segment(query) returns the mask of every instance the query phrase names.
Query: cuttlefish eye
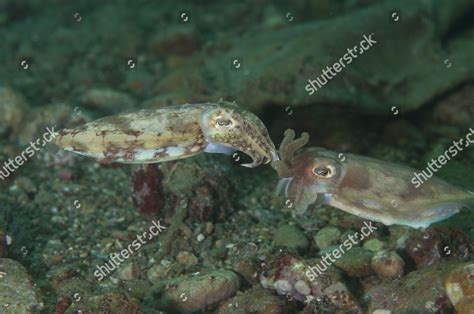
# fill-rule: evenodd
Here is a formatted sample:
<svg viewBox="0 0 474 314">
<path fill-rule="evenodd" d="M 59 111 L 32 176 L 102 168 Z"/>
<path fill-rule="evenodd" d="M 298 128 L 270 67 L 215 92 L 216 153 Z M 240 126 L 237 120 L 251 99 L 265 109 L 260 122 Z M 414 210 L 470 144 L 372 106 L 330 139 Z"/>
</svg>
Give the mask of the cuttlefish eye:
<svg viewBox="0 0 474 314">
<path fill-rule="evenodd" d="M 220 117 L 216 119 L 216 126 L 219 127 L 228 127 L 232 126 L 233 123 L 232 120 Z"/>
<path fill-rule="evenodd" d="M 336 171 L 335 172 L 335 168 L 333 166 L 327 165 L 329 166 L 318 166 L 314 167 L 312 171 L 315 176 L 326 178 L 330 178 L 334 176 Z"/>
</svg>

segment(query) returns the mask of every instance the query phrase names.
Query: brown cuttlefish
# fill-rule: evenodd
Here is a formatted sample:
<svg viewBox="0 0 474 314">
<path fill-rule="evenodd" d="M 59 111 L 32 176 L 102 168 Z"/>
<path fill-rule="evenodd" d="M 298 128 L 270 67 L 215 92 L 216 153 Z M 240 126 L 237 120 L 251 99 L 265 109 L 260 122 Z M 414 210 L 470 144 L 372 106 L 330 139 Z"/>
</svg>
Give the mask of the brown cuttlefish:
<svg viewBox="0 0 474 314">
<path fill-rule="evenodd" d="M 263 122 L 255 115 L 238 107 L 236 104 L 221 100 L 216 103 L 211 102 L 196 104 L 188 104 L 152 110 L 142 110 L 137 112 L 116 115 L 103 118 L 86 124 L 74 129 L 65 129 L 60 131 L 55 143 L 63 149 L 94 158 L 106 163 L 113 162 L 137 164 L 155 163 L 185 158 L 205 152 L 230 154 L 236 151 L 240 151 L 251 157 L 254 162 L 241 165 L 248 167 L 254 167 L 278 158 L 278 154 Z"/>
<path fill-rule="evenodd" d="M 326 204 L 363 218 L 381 222 L 386 225 L 399 224 L 415 228 L 426 227 L 433 223 L 447 218 L 457 213 L 464 207 L 473 208 L 474 204 L 474 194 L 454 186 L 440 179 L 433 177 L 417 188 L 411 182 L 415 169 L 400 165 L 354 154 L 340 154 L 321 148 L 313 147 L 304 149 L 302 153 L 295 155 L 295 152 L 307 144 L 309 137 L 307 133 L 303 133 L 301 138 L 295 140 L 295 131 L 287 129 L 279 150 L 281 160 L 272 161 L 272 165 L 280 177 L 279 190 L 284 189 L 286 195 L 296 210 L 300 214 L 304 213 L 310 204 L 315 203 L 319 205 Z"/>
</svg>

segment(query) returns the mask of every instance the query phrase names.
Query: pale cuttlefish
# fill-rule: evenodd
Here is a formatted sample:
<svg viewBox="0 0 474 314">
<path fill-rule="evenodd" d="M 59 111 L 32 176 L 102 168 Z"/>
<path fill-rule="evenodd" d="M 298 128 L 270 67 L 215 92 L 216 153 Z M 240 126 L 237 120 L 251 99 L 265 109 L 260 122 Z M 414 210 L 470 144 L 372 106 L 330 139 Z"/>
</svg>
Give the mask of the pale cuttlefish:
<svg viewBox="0 0 474 314">
<path fill-rule="evenodd" d="M 417 188 L 410 182 L 416 170 L 405 166 L 353 154 L 340 154 L 321 148 L 313 147 L 304 149 L 299 155 L 294 153 L 308 143 L 309 136 L 304 132 L 299 139 L 295 139 L 295 131 L 287 129 L 279 150 L 281 160 L 277 160 L 271 163 L 280 178 L 279 189 L 284 190 L 292 209 L 296 209 L 296 213 L 303 214 L 311 204 L 321 205 L 326 204 L 366 219 L 381 222 L 386 225 L 396 224 L 409 226 L 414 228 L 427 227 L 433 223 L 447 218 L 458 212 L 464 207 L 473 208 L 474 202 L 474 194 L 454 186 L 438 178 L 433 177 L 422 185 Z"/>
<path fill-rule="evenodd" d="M 62 149 L 97 159 L 102 162 L 107 163 L 114 162 L 136 164 L 154 163 L 185 158 L 205 152 L 230 154 L 236 151 L 240 151 L 251 157 L 253 162 L 241 165 L 248 167 L 254 167 L 264 163 L 268 163 L 278 157 L 275 147 L 269 136 L 266 128 L 262 121 L 255 115 L 238 107 L 236 104 L 220 100 L 216 103 L 187 104 L 152 110 L 143 110 L 133 113 L 118 114 L 87 123 L 75 129 L 65 129 L 60 131 L 55 143 Z"/>
</svg>

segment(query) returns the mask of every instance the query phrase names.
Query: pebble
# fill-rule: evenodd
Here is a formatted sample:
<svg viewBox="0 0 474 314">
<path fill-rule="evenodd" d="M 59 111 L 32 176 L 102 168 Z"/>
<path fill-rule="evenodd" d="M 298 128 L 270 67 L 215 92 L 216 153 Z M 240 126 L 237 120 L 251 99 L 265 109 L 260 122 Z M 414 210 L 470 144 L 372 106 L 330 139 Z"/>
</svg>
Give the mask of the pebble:
<svg viewBox="0 0 474 314">
<path fill-rule="evenodd" d="M 153 305 L 157 309 L 167 311 L 167 313 L 188 313 L 200 310 L 210 305 L 219 303 L 235 295 L 240 286 L 240 280 L 238 274 L 232 271 L 226 270 L 214 270 L 212 271 L 201 272 L 198 274 L 181 276 L 155 283 L 152 291 L 150 291 L 146 298 L 148 304 Z"/>
<path fill-rule="evenodd" d="M 383 250 L 374 254 L 371 263 L 372 267 L 378 276 L 382 278 L 397 278 L 403 275 L 404 266 L 405 264 L 403 260 L 397 253 Z"/>
<path fill-rule="evenodd" d="M 337 228 L 335 227 L 330 226 L 323 228 L 317 232 L 318 233 L 314 236 L 314 240 L 316 244 L 316 245 L 319 249 L 323 249 L 327 247 L 332 245 L 337 244 L 340 239 L 341 235 L 341 231 Z"/>
<path fill-rule="evenodd" d="M 377 252 L 383 250 L 385 246 L 384 242 L 383 242 L 376 238 L 375 238 L 364 241 L 363 246 L 363 248 L 364 248 L 373 252 Z"/>
<path fill-rule="evenodd" d="M 205 236 L 201 233 L 197 236 L 197 241 L 200 242 L 204 241 L 205 240 Z"/>
<path fill-rule="evenodd" d="M 354 247 L 342 254 L 341 258 L 335 260 L 335 265 L 342 270 L 351 277 L 365 277 L 373 274 L 373 270 L 371 267 L 371 260 L 374 253 L 361 247 Z"/>
<path fill-rule="evenodd" d="M 470 313 L 474 308 L 474 263 L 471 263 L 464 265 L 459 266 L 452 270 L 449 274 L 445 282 L 445 289 L 448 296 L 451 302 L 455 307 L 456 311 L 459 313 Z"/>
<path fill-rule="evenodd" d="M 26 177 L 20 177 L 15 180 L 15 185 L 21 190 L 28 194 L 33 194 L 37 192 L 37 188 L 31 179 L 30 179 Z"/>
<path fill-rule="evenodd" d="M 94 297 L 90 298 L 86 306 L 90 309 L 90 313 L 122 313 L 139 314 L 143 313 L 140 308 L 140 302 L 135 298 L 131 297 L 124 293 L 118 292 L 110 292 Z M 89 313 L 89 311 L 84 311 L 84 310 L 80 312 L 84 312 Z"/>
<path fill-rule="evenodd" d="M 160 264 L 156 264 L 149 268 L 146 275 L 148 280 L 152 282 L 153 282 L 166 278 L 168 273 L 170 269 L 170 266 Z"/>
<path fill-rule="evenodd" d="M 119 267 L 118 271 L 117 272 L 117 277 L 123 280 L 133 280 L 138 278 L 140 274 L 140 269 L 136 263 L 130 263 Z"/>
<path fill-rule="evenodd" d="M 188 251 L 180 251 L 176 257 L 176 259 L 180 264 L 188 266 L 196 265 L 198 262 L 198 258 L 192 253 Z"/>
<path fill-rule="evenodd" d="M 219 306 L 216 312 L 218 314 L 232 314 L 236 313 L 238 314 L 253 313 L 276 314 L 286 313 L 284 302 L 268 290 L 259 287 L 255 287 L 242 293 L 238 293 L 235 297 L 228 299 Z"/>
<path fill-rule="evenodd" d="M 304 233 L 300 229 L 295 226 L 289 225 L 285 225 L 278 228 L 274 233 L 273 237 L 274 245 L 278 247 L 285 247 L 290 249 L 303 250 L 307 249 L 309 246 L 309 242 L 307 238 Z"/>
<path fill-rule="evenodd" d="M 211 222 L 206 222 L 205 225 L 205 231 L 206 235 L 211 235 L 213 233 L 214 229 L 214 224 Z"/>
</svg>

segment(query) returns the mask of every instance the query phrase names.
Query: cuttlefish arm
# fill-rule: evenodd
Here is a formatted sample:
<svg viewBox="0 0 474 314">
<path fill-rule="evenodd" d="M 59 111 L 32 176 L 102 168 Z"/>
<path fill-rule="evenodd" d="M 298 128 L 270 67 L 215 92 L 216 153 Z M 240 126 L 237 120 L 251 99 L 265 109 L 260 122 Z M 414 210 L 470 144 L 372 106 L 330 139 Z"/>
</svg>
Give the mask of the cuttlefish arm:
<svg viewBox="0 0 474 314">
<path fill-rule="evenodd" d="M 228 154 L 234 151 L 241 151 L 252 158 L 254 162 L 243 166 L 254 167 L 266 162 L 270 162 L 277 156 L 275 148 L 262 122 L 253 114 L 241 109 L 235 104 L 223 101 L 216 103 L 189 104 L 153 110 L 142 110 L 137 112 L 116 115 L 103 118 L 86 124 L 74 129 L 61 130 L 56 138 L 56 143 L 60 148 L 97 159 L 102 162 L 113 162 L 137 164 L 155 163 L 185 158 L 204 152 L 221 153 Z"/>
<path fill-rule="evenodd" d="M 464 207 L 474 208 L 474 195 L 437 178 L 433 177 L 417 188 L 412 183 L 412 178 L 416 170 L 408 167 L 375 159 L 353 154 L 344 154 L 344 159 L 339 158 L 337 153 L 321 148 L 312 147 L 304 150 L 295 156 L 296 149 L 301 148 L 301 143 L 307 142 L 306 135 L 299 141 L 294 139 L 294 132 L 287 131 L 279 152 L 282 160 L 271 163 L 280 175 L 282 188 L 298 213 L 304 213 L 309 205 L 316 203 L 327 204 L 360 217 L 381 222 L 387 225 L 396 224 L 406 225 L 414 228 L 427 227 L 432 223 L 445 219 L 455 214 Z"/>
</svg>

